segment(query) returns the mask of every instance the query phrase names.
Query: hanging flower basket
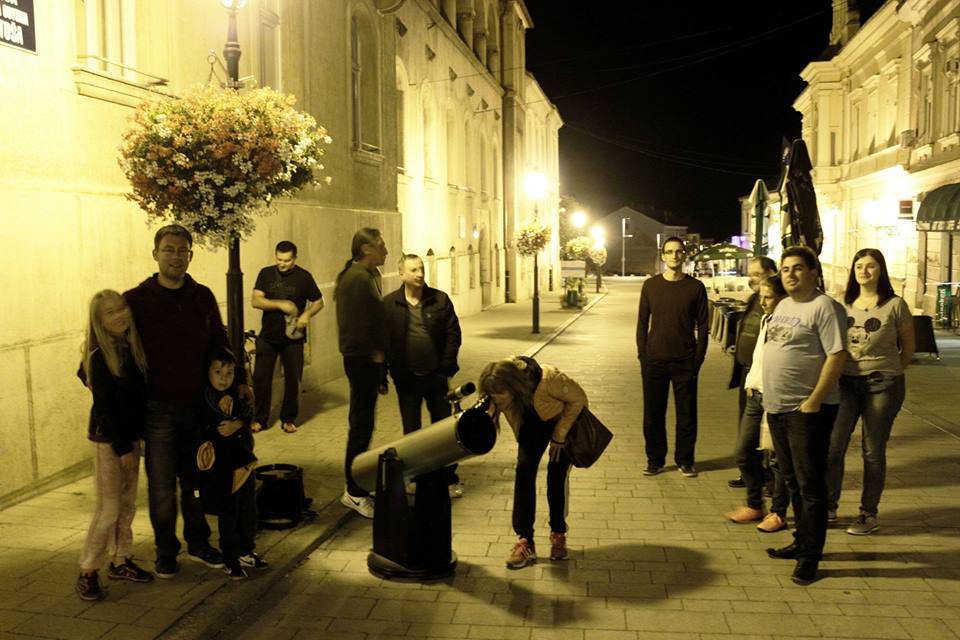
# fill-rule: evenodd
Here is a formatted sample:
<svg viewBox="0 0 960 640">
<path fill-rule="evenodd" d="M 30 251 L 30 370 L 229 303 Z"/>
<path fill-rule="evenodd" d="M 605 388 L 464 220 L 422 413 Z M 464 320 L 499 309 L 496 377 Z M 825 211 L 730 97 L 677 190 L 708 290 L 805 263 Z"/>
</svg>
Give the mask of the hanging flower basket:
<svg viewBox="0 0 960 640">
<path fill-rule="evenodd" d="M 543 225 L 537 220 L 533 220 L 515 234 L 515 245 L 517 250 L 521 255 L 530 256 L 538 254 L 549 242 L 551 235 L 551 231 L 549 227 Z"/>
<path fill-rule="evenodd" d="M 592 263 L 597 267 L 601 267 L 606 263 L 608 256 L 607 249 L 604 247 L 596 248 L 591 245 L 587 252 L 587 256 Z"/>
<path fill-rule="evenodd" d="M 323 175 L 324 166 L 321 162 L 325 147 L 332 140 L 310 115 L 294 109 L 295 98 L 264 87 L 243 93 L 206 86 L 179 99 L 141 104 L 132 118 L 131 128 L 124 133 L 118 161 L 133 189 L 127 196 L 147 213 L 149 222 L 177 222 L 190 230 L 197 242 L 210 248 L 228 247 L 234 237 L 247 238 L 255 228 L 252 216 L 271 214 L 273 198 L 288 196 L 309 184 L 329 183 L 331 178 Z"/>
<path fill-rule="evenodd" d="M 579 236 L 569 240 L 564 246 L 561 255 L 561 259 L 566 260 L 586 260 L 589 251 L 592 244 L 592 239 L 586 236 Z"/>
</svg>

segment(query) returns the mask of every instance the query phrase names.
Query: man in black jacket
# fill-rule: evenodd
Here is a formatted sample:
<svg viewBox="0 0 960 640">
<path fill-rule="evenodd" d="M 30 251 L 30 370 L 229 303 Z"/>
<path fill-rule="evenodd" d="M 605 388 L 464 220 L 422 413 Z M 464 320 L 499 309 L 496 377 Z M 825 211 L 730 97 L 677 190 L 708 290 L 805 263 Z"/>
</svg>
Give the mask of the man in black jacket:
<svg viewBox="0 0 960 640">
<path fill-rule="evenodd" d="M 143 345 L 147 361 L 147 404 L 145 422 L 145 454 L 150 518 L 155 533 L 157 578 L 172 578 L 178 570 L 177 555 L 181 546 L 176 534 L 177 506 L 177 478 L 180 482 L 180 503 L 189 557 L 211 567 L 223 567 L 221 553 L 209 544 L 210 529 L 184 462 L 196 430 L 196 419 L 193 410 L 207 383 L 207 361 L 212 352 L 230 346 L 217 303 L 211 290 L 196 282 L 187 272 L 192 256 L 192 235 L 180 225 L 167 225 L 155 233 L 153 255 L 159 271 L 124 294 L 133 314 Z M 237 391 L 250 401 L 253 395 L 242 377 Z M 238 368 L 238 375 L 243 376 L 243 368 Z"/>
<path fill-rule="evenodd" d="M 387 357 L 388 367 L 396 387 L 404 433 L 408 434 L 422 426 L 422 405 L 425 400 L 432 423 L 451 416 L 451 407 L 445 397 L 449 390 L 449 378 L 458 371 L 457 357 L 461 343 L 461 331 L 453 303 L 445 293 L 424 284 L 424 263 L 418 255 L 406 254 L 399 259 L 398 270 L 403 286 L 383 298 L 390 340 Z M 459 497 L 461 489 L 458 484 L 451 491 L 454 496 Z"/>
</svg>

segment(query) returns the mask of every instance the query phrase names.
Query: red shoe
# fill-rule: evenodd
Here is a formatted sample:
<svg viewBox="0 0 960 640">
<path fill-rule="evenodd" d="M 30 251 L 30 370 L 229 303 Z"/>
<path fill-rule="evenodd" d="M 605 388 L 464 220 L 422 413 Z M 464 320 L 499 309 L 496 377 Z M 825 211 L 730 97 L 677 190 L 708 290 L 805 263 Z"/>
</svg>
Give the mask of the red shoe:
<svg viewBox="0 0 960 640">
<path fill-rule="evenodd" d="M 550 535 L 551 547 L 550 560 L 563 560 L 567 559 L 568 553 L 566 545 L 566 534 L 553 532 Z"/>
</svg>

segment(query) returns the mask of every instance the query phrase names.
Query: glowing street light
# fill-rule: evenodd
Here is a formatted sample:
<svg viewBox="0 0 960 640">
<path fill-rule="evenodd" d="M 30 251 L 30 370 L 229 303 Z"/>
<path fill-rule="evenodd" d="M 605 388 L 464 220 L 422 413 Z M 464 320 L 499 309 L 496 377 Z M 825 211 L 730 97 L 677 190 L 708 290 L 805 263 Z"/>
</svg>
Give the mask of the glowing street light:
<svg viewBox="0 0 960 640">
<path fill-rule="evenodd" d="M 606 231 L 604 227 L 600 225 L 593 225 L 590 230 L 590 234 L 594 242 L 592 247 L 596 250 L 605 249 Z M 596 293 L 599 293 L 601 289 L 602 277 L 602 266 L 599 264 L 595 264 L 596 274 Z"/>
<path fill-rule="evenodd" d="M 571 224 L 577 229 L 582 229 L 586 225 L 587 221 L 587 214 L 582 210 L 576 210 L 571 214 L 570 219 Z"/>
</svg>

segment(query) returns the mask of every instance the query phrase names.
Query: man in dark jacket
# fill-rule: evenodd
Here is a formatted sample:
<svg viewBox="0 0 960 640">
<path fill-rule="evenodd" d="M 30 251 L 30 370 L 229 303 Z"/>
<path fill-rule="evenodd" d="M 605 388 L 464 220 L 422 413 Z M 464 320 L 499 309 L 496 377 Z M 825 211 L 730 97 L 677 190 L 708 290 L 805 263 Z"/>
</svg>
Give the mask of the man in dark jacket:
<svg viewBox="0 0 960 640">
<path fill-rule="evenodd" d="M 422 405 L 425 401 L 433 423 L 451 415 L 450 403 L 444 398 L 449 390 L 449 378 L 459 370 L 457 358 L 461 343 L 461 331 L 453 303 L 445 293 L 424 284 L 424 263 L 418 255 L 406 254 L 399 260 L 398 271 L 403 286 L 383 298 L 390 340 L 387 358 L 388 366 L 396 388 L 405 435 L 421 427 Z"/>
<path fill-rule="evenodd" d="M 207 360 L 212 353 L 229 345 L 217 302 L 210 289 L 197 283 L 187 272 L 192 256 L 192 235 L 180 225 L 167 225 L 155 233 L 153 256 L 158 265 L 158 272 L 124 294 L 134 316 L 147 359 L 147 405 L 145 421 L 145 462 L 148 481 L 149 510 L 157 548 L 156 576 L 171 579 L 178 571 L 177 556 L 181 546 L 176 534 L 177 506 L 177 479 L 180 478 L 180 507 L 184 520 L 184 535 L 190 557 L 210 567 L 223 567 L 221 553 L 209 544 L 210 530 L 184 461 L 188 446 L 193 440 L 196 421 L 193 410 L 207 384 Z M 253 395 L 242 377 L 237 391 L 251 401 Z M 243 369 L 238 367 L 238 375 L 243 377 Z"/>
</svg>

